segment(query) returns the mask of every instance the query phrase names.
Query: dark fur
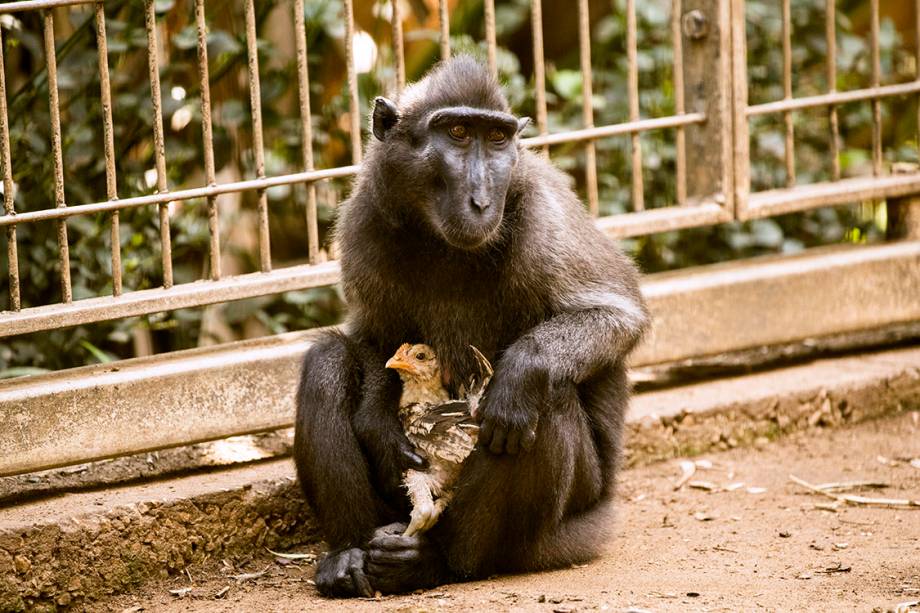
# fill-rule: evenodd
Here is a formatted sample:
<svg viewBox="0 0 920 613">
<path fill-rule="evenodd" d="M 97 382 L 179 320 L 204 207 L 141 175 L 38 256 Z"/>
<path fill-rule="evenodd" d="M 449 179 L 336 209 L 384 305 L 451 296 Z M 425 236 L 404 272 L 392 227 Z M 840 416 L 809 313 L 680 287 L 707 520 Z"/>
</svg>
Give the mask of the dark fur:
<svg viewBox="0 0 920 613">
<path fill-rule="evenodd" d="M 485 69 L 470 58 L 459 57 L 441 65 L 399 101 L 399 122 L 386 131 L 383 142 L 371 142 L 351 199 L 343 206 L 337 228 L 349 315 L 346 331 L 318 342 L 306 356 L 299 395 L 295 455 L 300 480 L 332 551 L 319 565 L 316 584 L 326 595 L 368 594 L 368 584 L 384 592 L 405 591 L 454 579 L 481 577 L 498 572 L 553 568 L 587 560 L 597 553 L 610 527 L 608 513 L 618 463 L 621 428 L 629 397 L 624 361 L 648 323 L 633 264 L 596 228 L 569 187 L 567 177 L 542 158 L 512 143 L 517 156 L 498 226 L 481 245 L 466 250 L 450 246 L 428 211 L 439 187 L 427 157 L 426 117 L 442 107 L 464 106 L 507 112 L 507 102 Z M 475 365 L 469 362 L 469 344 L 479 348 L 496 366 L 495 376 L 480 407 L 485 449 L 477 448 L 464 465 L 456 496 L 433 530 L 419 537 L 399 537 L 399 526 L 382 526 L 407 519 L 408 504 L 398 480 L 404 469 L 421 461 L 406 440 L 397 418 L 398 378 L 383 368 L 386 359 L 405 341 L 432 344 L 453 382 L 467 380 Z"/>
</svg>

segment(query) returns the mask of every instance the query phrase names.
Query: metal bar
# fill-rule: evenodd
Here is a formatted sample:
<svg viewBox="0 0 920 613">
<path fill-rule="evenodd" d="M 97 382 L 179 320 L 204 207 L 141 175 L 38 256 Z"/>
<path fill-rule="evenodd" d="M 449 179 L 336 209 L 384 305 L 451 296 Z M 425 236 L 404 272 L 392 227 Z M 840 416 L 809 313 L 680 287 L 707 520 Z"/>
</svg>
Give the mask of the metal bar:
<svg viewBox="0 0 920 613">
<path fill-rule="evenodd" d="M 746 111 L 747 117 L 815 107 L 846 104 L 854 102 L 920 93 L 920 82 L 916 81 L 902 83 L 863 89 L 831 93 L 772 102 L 749 106 Z"/>
<path fill-rule="evenodd" d="M 880 60 L 879 37 L 879 0 L 871 0 L 870 5 L 871 39 L 870 43 L 872 63 L 872 88 L 878 88 L 880 84 Z M 873 156 L 873 173 L 876 177 L 882 173 L 882 132 L 880 99 L 874 98 L 872 102 L 873 129 L 872 134 Z M 920 32 L 917 32 L 918 39 L 920 39 Z"/>
<path fill-rule="evenodd" d="M 153 116 L 154 157 L 156 173 L 156 181 L 159 209 L 159 225 L 161 249 L 161 263 L 163 274 L 163 287 L 169 289 L 173 284 L 173 280 L 169 210 L 169 203 L 173 199 L 166 197 L 168 192 L 161 92 L 159 71 L 158 46 L 156 27 L 155 0 L 145 0 L 145 25 L 148 47 L 148 66 Z"/>
<path fill-rule="evenodd" d="M 399 0 L 395 0 L 390 3 L 392 12 L 391 16 L 392 34 L 392 42 L 394 55 L 396 66 L 396 87 L 397 93 L 401 93 L 405 86 L 406 81 L 404 44 L 402 22 L 402 18 Z"/>
<path fill-rule="evenodd" d="M 732 220 L 732 215 L 720 204 L 712 201 L 697 204 L 691 201 L 685 206 L 650 209 L 642 211 L 603 217 L 596 220 L 597 227 L 611 238 L 618 239 L 676 230 L 724 223 Z"/>
<path fill-rule="evenodd" d="M 782 0 L 782 24 L 783 76 L 784 99 L 788 100 L 792 98 L 791 37 L 791 15 L 790 0 Z M 786 182 L 787 187 L 792 187 L 796 183 L 795 166 L 794 135 L 794 124 L 792 114 L 788 111 L 784 113 L 785 137 L 784 155 L 785 159 Z"/>
<path fill-rule="evenodd" d="M 826 0 L 825 33 L 827 52 L 826 65 L 828 88 L 828 93 L 834 93 L 836 89 L 837 74 L 836 63 L 837 58 L 836 45 L 836 0 Z M 839 146 L 840 142 L 838 115 L 836 106 L 831 105 L 829 109 L 830 150 L 832 165 L 832 177 L 835 181 L 841 177 Z"/>
<path fill-rule="evenodd" d="M 535 147 L 560 144 L 600 138 L 605 137 L 617 136 L 653 130 L 704 123 L 706 119 L 706 114 L 693 112 L 680 115 L 634 121 L 569 131 L 521 139 L 523 145 L 529 147 Z"/>
<path fill-rule="evenodd" d="M 579 49 L 580 65 L 582 76 L 582 110 L 584 127 L 589 129 L 594 127 L 592 82 L 590 26 L 588 0 L 578 0 L 579 28 Z M 599 205 L 596 154 L 594 140 L 586 140 L 585 145 L 585 178 L 589 213 L 594 217 L 598 217 Z"/>
<path fill-rule="evenodd" d="M 335 261 L 316 265 L 302 265 L 274 270 L 266 273 L 260 272 L 234 276 L 218 280 L 202 280 L 176 285 L 170 289 L 156 288 L 129 292 L 119 297 L 104 296 L 71 302 L 24 309 L 15 313 L 0 313 L 0 337 L 103 321 L 254 297 L 334 284 L 339 280 L 339 265 Z"/>
<path fill-rule="evenodd" d="M 21 1 L 9 2 L 4 4 L 0 4 L 0 14 L 4 14 L 27 11 L 32 11 L 42 9 L 47 9 L 84 4 L 89 4 L 97 0 L 23 0 Z"/>
<path fill-rule="evenodd" d="M 43 16 L 44 24 L 44 47 L 47 65 L 51 130 L 52 130 L 52 147 L 54 174 L 55 207 L 60 208 L 66 207 L 64 185 L 62 141 L 60 123 L 60 114 L 57 79 L 56 55 L 54 37 L 54 23 L 51 11 L 46 11 Z M 59 262 L 61 278 L 62 301 L 66 303 L 71 302 L 72 298 L 69 251 L 66 222 L 63 218 L 57 222 L 57 237 L 59 252 Z"/>
<path fill-rule="evenodd" d="M 675 104 L 675 114 L 679 116 L 685 113 L 683 50 L 681 26 L 682 0 L 672 0 L 671 27 L 671 34 L 673 46 L 673 77 Z M 685 204 L 687 197 L 686 144 L 686 136 L 683 127 L 679 126 L 676 130 L 675 139 L 675 168 L 676 200 L 679 205 Z"/>
<path fill-rule="evenodd" d="M 308 66 L 308 56 L 305 29 L 304 4 L 303 0 L 294 0 L 294 17 L 295 39 L 298 73 L 298 91 L 300 108 L 302 157 L 304 166 L 304 172 L 314 172 L 314 162 L 312 144 L 312 131 Z M 306 216 L 307 232 L 308 260 L 310 264 L 317 264 L 319 245 L 317 203 L 316 188 L 314 183 L 310 182 L 306 187 L 307 193 Z M 399 3 L 393 2 L 394 6 Z"/>
<path fill-rule="evenodd" d="M 439 15 L 440 37 L 440 53 L 442 61 L 450 58 L 451 52 L 450 48 L 449 19 L 449 8 L 447 4 L 447 0 L 439 0 Z"/>
<path fill-rule="evenodd" d="M 207 46 L 207 28 L 205 18 L 204 0 L 195 0 L 195 14 L 197 37 L 198 68 L 200 85 L 200 95 L 205 176 L 208 185 L 216 185 L 216 178 L 213 145 L 212 123 Z M 210 240 L 209 247 L 209 257 L 210 279 L 216 280 L 221 278 L 220 246 L 220 230 L 219 215 L 216 198 L 212 196 L 207 199 L 208 211 L 208 220 Z"/>
<path fill-rule="evenodd" d="M 638 71 L 637 52 L 637 30 L 635 0 L 627 0 L 626 6 L 627 32 L 628 97 L 629 111 L 629 121 L 634 122 L 639 120 Z M 642 153 L 640 137 L 638 132 L 632 132 L 631 140 L 632 204 L 635 211 L 644 210 L 644 186 L 642 174 Z"/>
<path fill-rule="evenodd" d="M 304 355 L 316 337 L 318 331 L 299 332 L 119 362 L 117 370 L 108 365 L 96 365 L 8 381 L 0 389 L 0 475 L 15 474 L 201 440 L 290 426 L 296 386 Z M 640 366 L 864 330 L 916 320 L 920 315 L 920 304 L 902 287 L 920 283 L 920 243 L 912 242 L 857 248 L 818 249 L 790 258 L 762 258 L 646 277 L 642 287 L 656 323 L 655 330 L 630 358 L 630 366 Z M 918 360 L 916 347 L 886 353 L 867 370 L 884 372 L 887 378 L 907 377 Z M 868 368 L 864 359 L 845 368 L 831 364 L 841 382 Z M 817 386 L 827 377 L 796 376 Z M 696 325 L 687 326 L 685 314 L 693 311 Z M 155 409 L 151 409 L 151 391 L 156 393 Z"/>
<path fill-rule="evenodd" d="M 13 180 L 10 144 L 9 122 L 6 95 L 4 47 L 2 28 L 0 28 L 0 166 L 2 170 L 4 210 L 5 216 L 13 217 L 15 213 L 14 185 Z M 11 224 L 6 228 L 9 283 L 10 293 L 10 310 L 19 312 L 21 305 L 16 226 Z"/>
<path fill-rule="evenodd" d="M 536 114 L 537 125 L 540 136 L 546 136 L 548 132 L 545 74 L 545 68 L 543 44 L 542 0 L 531 0 L 531 15 L 533 46 Z M 548 157 L 549 153 L 548 143 L 543 145 L 543 154 Z"/>
<path fill-rule="evenodd" d="M 732 208 L 736 217 L 744 216 L 750 191 L 750 147 L 749 124 L 746 113 L 748 106 L 747 64 L 745 0 L 731 0 L 730 10 L 731 34 L 731 100 L 732 128 L 731 171 L 734 187 L 734 203 Z"/>
<path fill-rule="evenodd" d="M 498 78 L 497 57 L 496 28 L 495 19 L 495 0 L 484 0 L 484 11 L 485 33 L 487 51 L 488 65 L 491 73 L 494 77 Z"/>
<path fill-rule="evenodd" d="M 856 202 L 873 201 L 909 195 L 920 192 L 920 173 L 905 175 L 897 175 L 877 177 L 863 177 L 799 186 L 791 188 L 763 191 L 752 194 L 749 199 L 749 207 L 742 219 L 761 218 L 793 212 Z"/>
<path fill-rule="evenodd" d="M 350 130 L 353 164 L 360 164 L 362 157 L 362 146 L 360 112 L 357 79 L 354 60 L 354 40 L 355 32 L 353 8 L 353 0 L 344 0 L 346 24 L 345 35 L 345 47 L 347 67 L 347 79 L 349 91 L 349 108 Z"/>
<path fill-rule="evenodd" d="M 61 209 L 47 209 L 0 216 L 0 227 L 18 224 L 64 218 L 74 216 L 159 204 L 169 201 L 190 200 L 249 190 L 267 189 L 271 187 L 316 181 L 326 179 L 347 177 L 355 174 L 359 166 L 351 165 L 342 167 L 290 174 L 262 179 L 247 180 L 181 190 L 169 193 L 161 193 L 74 206 Z"/>
<path fill-rule="evenodd" d="M 265 170 L 260 81 L 259 71 L 258 46 L 254 0 L 246 0 L 245 13 L 250 97 L 252 113 L 253 147 L 257 178 L 261 179 L 265 178 Z M 264 272 L 270 271 L 272 266 L 271 256 L 267 193 L 263 190 L 258 190 L 258 199 L 260 269 Z"/>
<path fill-rule="evenodd" d="M 99 63 L 100 85 L 100 96 L 103 118 L 104 150 L 106 169 L 106 195 L 109 200 L 114 200 L 118 198 L 113 125 L 111 95 L 104 7 L 104 3 L 100 0 L 94 5 Z M 119 217 L 119 210 L 114 210 L 111 215 L 110 232 L 110 242 L 112 269 L 113 295 L 118 297 L 122 292 L 122 280 Z"/>
</svg>

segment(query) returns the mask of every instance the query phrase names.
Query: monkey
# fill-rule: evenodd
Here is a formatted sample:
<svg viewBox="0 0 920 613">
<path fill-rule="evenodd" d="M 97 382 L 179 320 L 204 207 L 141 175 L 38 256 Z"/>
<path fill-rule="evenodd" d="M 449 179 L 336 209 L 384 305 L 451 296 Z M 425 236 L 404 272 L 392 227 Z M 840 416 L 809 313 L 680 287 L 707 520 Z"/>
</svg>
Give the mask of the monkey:
<svg viewBox="0 0 920 613">
<path fill-rule="evenodd" d="M 595 558 L 608 536 L 624 416 L 630 395 L 625 360 L 648 326 L 649 316 L 633 262 L 595 226 L 564 174 L 543 157 L 522 147 L 519 136 L 530 120 L 514 116 L 495 78 L 477 61 L 461 54 L 439 64 L 394 100 L 377 97 L 372 114 L 372 135 L 348 200 L 342 204 L 334 231 L 340 246 L 341 280 L 348 310 L 344 326 L 319 338 L 305 354 L 297 397 L 294 456 L 299 481 L 330 551 L 318 562 L 315 585 L 323 595 L 341 597 L 403 592 L 503 573 L 559 568 Z M 408 442 L 398 417 L 399 379 L 384 364 L 403 342 L 414 339 L 432 346 L 439 356 L 444 382 L 452 393 L 477 370 L 468 348 L 475 345 L 496 368 L 476 414 L 480 424 L 479 443 L 462 467 L 451 503 L 429 532 L 404 536 L 410 508 L 400 482 L 405 470 L 426 468 L 426 457 Z"/>
</svg>

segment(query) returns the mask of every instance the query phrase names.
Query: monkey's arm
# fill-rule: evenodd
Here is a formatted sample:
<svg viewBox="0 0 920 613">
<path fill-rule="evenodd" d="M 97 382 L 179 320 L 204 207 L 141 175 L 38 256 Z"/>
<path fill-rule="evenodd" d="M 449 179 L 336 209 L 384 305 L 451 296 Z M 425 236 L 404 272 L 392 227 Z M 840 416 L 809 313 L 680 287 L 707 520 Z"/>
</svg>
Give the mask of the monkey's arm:
<svg viewBox="0 0 920 613">
<path fill-rule="evenodd" d="M 648 314 L 641 298 L 634 292 L 612 293 L 605 294 L 586 293 L 569 300 L 571 304 L 583 304 L 585 308 L 560 313 L 530 330 L 509 347 L 500 359 L 493 382 L 488 389 L 480 410 L 482 425 L 479 439 L 482 446 L 495 453 L 517 453 L 519 448 L 530 449 L 535 439 L 540 413 L 554 384 L 566 381 L 580 383 L 601 367 L 622 360 L 638 341 L 648 323 Z"/>
<path fill-rule="evenodd" d="M 400 392 L 398 377 L 391 371 L 384 368 L 385 357 L 364 344 L 360 350 L 363 369 L 362 395 L 352 421 L 356 437 L 368 456 L 369 462 L 375 472 L 377 485 L 386 500 L 401 500 L 405 497 L 401 485 L 402 472 L 410 468 L 424 470 L 427 466 L 427 461 L 409 441 L 399 420 L 397 410 Z"/>
</svg>

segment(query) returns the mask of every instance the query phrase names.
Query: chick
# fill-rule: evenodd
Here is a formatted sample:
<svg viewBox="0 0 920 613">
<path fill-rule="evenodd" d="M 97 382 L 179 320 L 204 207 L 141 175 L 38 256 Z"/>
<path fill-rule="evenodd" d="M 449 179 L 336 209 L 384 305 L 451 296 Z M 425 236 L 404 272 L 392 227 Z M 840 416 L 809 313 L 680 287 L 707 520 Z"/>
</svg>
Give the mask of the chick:
<svg viewBox="0 0 920 613">
<path fill-rule="evenodd" d="M 410 536 L 426 531 L 434 525 L 452 497 L 452 487 L 460 472 L 461 464 L 472 451 L 477 441 L 479 427 L 473 418 L 483 392 L 493 373 L 490 363 L 475 347 L 470 346 L 480 366 L 480 372 L 461 391 L 461 398 L 452 400 L 442 383 L 440 364 L 433 349 L 427 345 L 405 343 L 387 363 L 385 367 L 397 370 L 403 383 L 403 389 L 399 405 L 399 416 L 410 442 L 429 456 L 429 468 L 424 471 L 408 469 L 403 478 L 413 507 L 409 524 L 404 534 Z"/>
</svg>

